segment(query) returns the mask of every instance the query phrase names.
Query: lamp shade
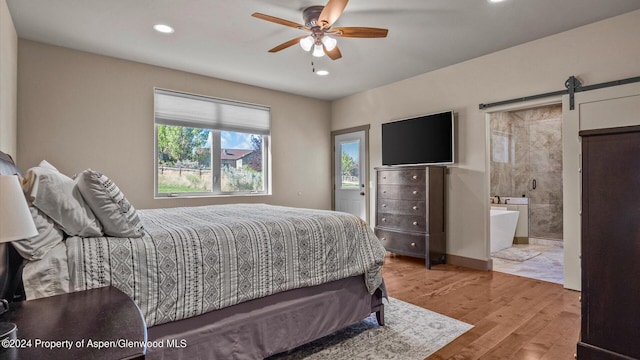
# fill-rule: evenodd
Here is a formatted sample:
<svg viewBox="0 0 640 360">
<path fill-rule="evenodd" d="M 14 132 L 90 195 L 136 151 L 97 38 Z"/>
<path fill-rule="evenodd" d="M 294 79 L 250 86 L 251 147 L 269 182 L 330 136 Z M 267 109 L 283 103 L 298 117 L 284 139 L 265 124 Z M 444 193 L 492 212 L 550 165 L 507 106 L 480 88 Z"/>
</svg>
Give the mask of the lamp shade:
<svg viewBox="0 0 640 360">
<path fill-rule="evenodd" d="M 337 40 L 327 35 L 326 35 L 322 38 L 322 42 L 324 46 L 327 51 L 331 51 L 335 48 L 337 44 Z"/>
<path fill-rule="evenodd" d="M 0 177 L 0 242 L 9 242 L 32 237 L 39 234 L 35 225 L 17 176 L 13 175 L 4 175 Z"/>
<path fill-rule="evenodd" d="M 324 51 L 321 44 L 316 44 L 315 43 L 314 48 L 312 55 L 315 57 L 321 57 L 325 55 Z"/>
<path fill-rule="evenodd" d="M 302 38 L 299 42 L 302 48 L 306 51 L 310 51 L 313 46 L 315 41 L 313 37 L 310 34 L 309 36 Z"/>
</svg>

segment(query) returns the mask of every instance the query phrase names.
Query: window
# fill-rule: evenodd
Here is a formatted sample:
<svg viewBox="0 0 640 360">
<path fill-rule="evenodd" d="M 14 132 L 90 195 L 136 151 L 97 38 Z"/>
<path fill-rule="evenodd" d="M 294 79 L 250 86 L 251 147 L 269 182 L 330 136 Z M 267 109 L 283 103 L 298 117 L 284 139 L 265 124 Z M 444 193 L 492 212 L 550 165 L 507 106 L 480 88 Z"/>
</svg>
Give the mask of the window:
<svg viewBox="0 0 640 360">
<path fill-rule="evenodd" d="M 266 107 L 159 89 L 154 89 L 155 152 L 156 156 L 155 191 L 157 197 L 270 194 L 269 167 L 270 109 Z"/>
<path fill-rule="evenodd" d="M 344 142 L 340 144 L 341 154 L 341 172 L 342 172 L 340 188 L 343 190 L 349 189 L 360 190 L 359 168 L 360 170 L 359 150 L 360 140 L 356 140 L 354 141 Z"/>
</svg>

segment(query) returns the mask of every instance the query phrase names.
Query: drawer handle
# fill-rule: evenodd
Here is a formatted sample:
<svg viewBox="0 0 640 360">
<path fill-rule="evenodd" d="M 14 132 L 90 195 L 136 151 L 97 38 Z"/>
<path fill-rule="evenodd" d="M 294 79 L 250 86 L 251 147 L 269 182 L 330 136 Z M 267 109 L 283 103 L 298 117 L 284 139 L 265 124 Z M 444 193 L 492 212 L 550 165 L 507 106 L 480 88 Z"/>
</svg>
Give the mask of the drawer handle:
<svg viewBox="0 0 640 360">
<path fill-rule="evenodd" d="M 411 245 L 412 247 L 416 247 L 416 243 L 414 242 L 412 242 Z"/>
<path fill-rule="evenodd" d="M 414 195 L 418 194 L 418 192 L 419 191 L 415 190 L 413 192 Z"/>
<path fill-rule="evenodd" d="M 388 206 L 386 204 L 382 204 L 382 207 L 385 208 Z"/>
<path fill-rule="evenodd" d="M 417 175 L 413 175 L 412 178 L 413 180 L 417 180 L 418 176 L 417 178 Z"/>
<path fill-rule="evenodd" d="M 379 239 L 382 241 L 386 241 L 386 239 L 387 238 L 383 237 Z"/>
<path fill-rule="evenodd" d="M 386 222 L 386 218 L 382 218 L 381 220 L 382 222 Z"/>
<path fill-rule="evenodd" d="M 383 179 L 387 179 L 387 177 L 385 176 L 383 176 Z"/>
<path fill-rule="evenodd" d="M 386 194 L 388 192 L 385 190 L 383 190 L 383 193 Z"/>
<path fill-rule="evenodd" d="M 414 226 L 417 226 L 418 224 L 417 220 L 416 222 L 415 220 L 413 223 Z"/>
<path fill-rule="evenodd" d="M 417 206 L 413 206 L 413 210 L 418 210 L 418 207 Z"/>
</svg>

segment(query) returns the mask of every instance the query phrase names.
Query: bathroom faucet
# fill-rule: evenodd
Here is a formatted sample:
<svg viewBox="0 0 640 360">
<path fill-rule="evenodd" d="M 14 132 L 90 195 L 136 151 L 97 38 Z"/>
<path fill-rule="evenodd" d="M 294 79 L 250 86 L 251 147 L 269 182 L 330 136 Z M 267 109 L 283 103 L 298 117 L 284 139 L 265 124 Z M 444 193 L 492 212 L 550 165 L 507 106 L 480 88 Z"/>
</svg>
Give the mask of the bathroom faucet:
<svg viewBox="0 0 640 360">
<path fill-rule="evenodd" d="M 504 200 L 504 204 L 507 204 L 509 199 L 508 198 Z"/>
<path fill-rule="evenodd" d="M 500 196 L 496 195 L 495 196 L 497 199 L 497 204 L 500 204 Z"/>
</svg>

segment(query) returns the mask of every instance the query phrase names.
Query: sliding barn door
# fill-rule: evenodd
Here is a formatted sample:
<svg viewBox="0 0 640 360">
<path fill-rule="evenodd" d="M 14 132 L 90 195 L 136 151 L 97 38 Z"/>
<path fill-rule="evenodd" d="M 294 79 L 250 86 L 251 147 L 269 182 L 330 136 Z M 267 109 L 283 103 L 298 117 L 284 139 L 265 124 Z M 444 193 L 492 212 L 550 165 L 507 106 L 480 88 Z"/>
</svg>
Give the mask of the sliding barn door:
<svg viewBox="0 0 640 360">
<path fill-rule="evenodd" d="M 581 172 L 582 168 L 581 149 L 581 141 L 578 131 L 627 126 L 640 125 L 640 83 L 624 85 L 584 92 L 575 94 L 575 110 L 569 110 L 569 95 L 564 95 L 563 100 L 563 173 L 564 239 L 565 288 L 580 290 L 581 286 L 580 242 L 581 236 Z"/>
</svg>

